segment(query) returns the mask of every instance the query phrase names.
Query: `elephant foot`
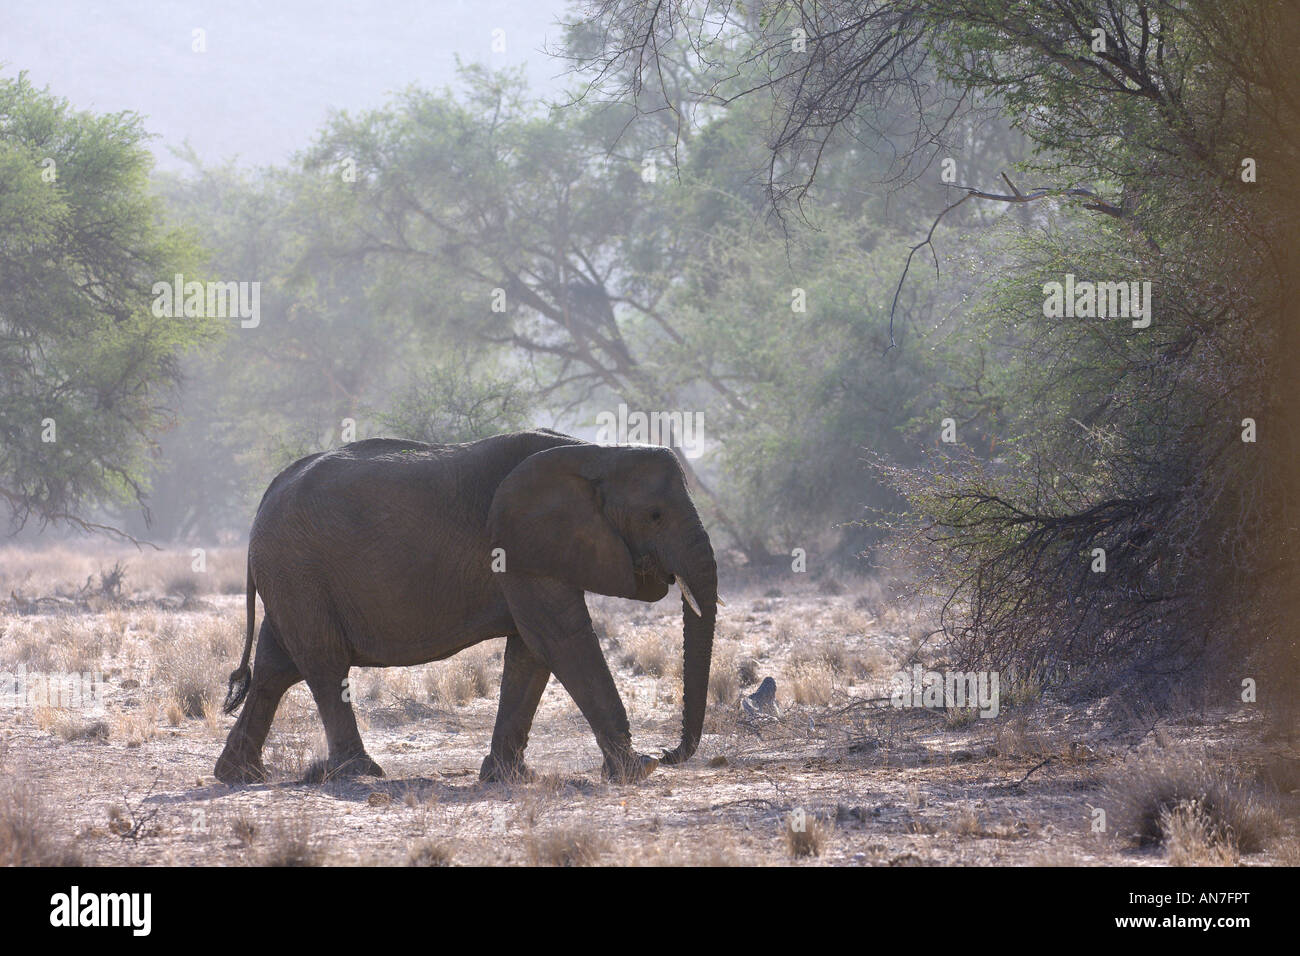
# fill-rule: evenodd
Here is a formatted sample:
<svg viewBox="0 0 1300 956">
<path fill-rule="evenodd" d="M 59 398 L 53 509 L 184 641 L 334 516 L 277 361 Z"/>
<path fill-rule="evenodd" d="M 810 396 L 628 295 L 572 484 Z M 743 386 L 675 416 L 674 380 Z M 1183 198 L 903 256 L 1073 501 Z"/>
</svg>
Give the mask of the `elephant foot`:
<svg viewBox="0 0 1300 956">
<path fill-rule="evenodd" d="M 316 761 L 307 768 L 301 782 L 309 784 L 318 784 L 339 779 L 347 779 L 363 776 L 383 777 L 384 773 L 381 767 L 367 754 L 363 752 L 349 758 L 341 759 L 331 758 L 325 761 Z"/>
<path fill-rule="evenodd" d="M 537 779 L 536 775 L 521 759 L 513 761 L 499 759 L 490 753 L 483 761 L 480 771 L 480 781 L 484 783 L 531 783 Z"/>
<path fill-rule="evenodd" d="M 267 779 L 267 772 L 259 757 L 246 758 L 240 755 L 223 752 L 216 764 L 214 775 L 218 781 L 233 786 L 261 783 Z"/>
<path fill-rule="evenodd" d="M 602 769 L 602 775 L 607 781 L 626 784 L 636 783 L 646 778 L 659 764 L 658 758 L 632 753 L 625 758 L 612 760 L 607 757 Z"/>
</svg>

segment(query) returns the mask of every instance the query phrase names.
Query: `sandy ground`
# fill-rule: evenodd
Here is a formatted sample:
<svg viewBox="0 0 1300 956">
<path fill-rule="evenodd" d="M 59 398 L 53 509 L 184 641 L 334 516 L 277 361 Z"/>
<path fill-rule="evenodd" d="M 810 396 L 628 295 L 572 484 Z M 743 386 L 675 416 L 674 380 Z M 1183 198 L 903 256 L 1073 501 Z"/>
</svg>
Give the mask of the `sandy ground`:
<svg viewBox="0 0 1300 956">
<path fill-rule="evenodd" d="M 887 706 L 888 680 L 929 629 L 867 582 L 827 595 L 811 584 L 728 592 L 717 639 L 713 698 L 700 753 L 685 767 L 659 769 L 638 786 L 603 783 L 594 739 L 567 693 L 552 679 L 534 724 L 528 760 L 541 779 L 523 786 L 481 785 L 476 774 L 492 734 L 503 640 L 421 668 L 353 671 L 362 737 L 387 776 L 312 786 L 297 782 L 325 743 L 313 702 L 301 684 L 283 702 L 264 755 L 273 778 L 266 784 L 232 789 L 214 781 L 211 770 L 233 719 L 214 712 L 242 640 L 242 596 L 209 594 L 187 599 L 134 594 L 133 603 L 18 613 L 12 601 L 0 621 L 0 669 L 99 667 L 109 675 L 103 714 L 30 706 L 0 708 L 0 772 L 38 800 L 45 837 L 93 864 L 243 865 L 264 863 L 404 864 L 411 860 L 458 865 L 547 863 L 829 865 L 1164 865 L 1165 850 L 1135 847 L 1113 831 L 1094 832 L 1108 784 L 1139 759 L 1190 746 L 1252 779 L 1298 763 L 1296 741 L 1267 740 L 1260 716 L 1246 707 L 1116 728 L 1097 707 L 1066 707 L 1021 688 L 1003 687 L 999 717 Z M 680 621 L 668 599 L 655 607 L 592 597 L 593 615 L 629 712 L 638 750 L 675 745 L 680 727 Z M 1240 857 L 1248 866 L 1297 862 L 1300 790 L 1272 787 L 1284 824 L 1265 851 Z M 767 675 L 777 680 L 780 716 L 749 717 L 737 702 Z"/>
</svg>

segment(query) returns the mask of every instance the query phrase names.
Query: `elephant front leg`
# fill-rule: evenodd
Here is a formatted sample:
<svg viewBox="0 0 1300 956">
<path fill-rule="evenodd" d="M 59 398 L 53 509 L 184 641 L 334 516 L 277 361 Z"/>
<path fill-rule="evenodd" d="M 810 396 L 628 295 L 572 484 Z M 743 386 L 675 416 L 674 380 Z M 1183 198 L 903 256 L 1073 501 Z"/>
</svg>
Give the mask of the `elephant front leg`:
<svg viewBox="0 0 1300 956">
<path fill-rule="evenodd" d="M 542 660 L 529 649 L 518 634 L 507 637 L 499 706 L 490 752 L 481 766 L 480 777 L 483 782 L 502 782 L 531 781 L 534 776 L 524 763 L 523 757 L 535 713 L 550 676 L 550 671 Z"/>
<path fill-rule="evenodd" d="M 556 676 L 574 700 L 591 727 L 604 758 L 603 772 L 607 779 L 634 783 L 646 777 L 659 764 L 657 759 L 633 751 L 628 717 L 590 621 L 582 592 L 557 580 L 527 576 L 508 577 L 502 586 L 523 643 Z"/>
</svg>

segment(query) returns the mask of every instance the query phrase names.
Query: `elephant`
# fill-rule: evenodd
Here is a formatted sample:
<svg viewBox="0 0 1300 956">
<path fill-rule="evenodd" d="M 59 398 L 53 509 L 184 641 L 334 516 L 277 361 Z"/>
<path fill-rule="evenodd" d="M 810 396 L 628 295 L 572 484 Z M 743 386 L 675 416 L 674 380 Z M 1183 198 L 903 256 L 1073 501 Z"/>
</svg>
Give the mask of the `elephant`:
<svg viewBox="0 0 1300 956">
<path fill-rule="evenodd" d="M 715 555 L 674 451 L 665 447 L 597 445 L 543 428 L 451 445 L 373 438 L 302 458 L 275 476 L 263 496 L 249 534 L 247 566 L 247 627 L 241 663 L 230 675 L 224 713 L 240 712 L 215 767 L 216 779 L 232 785 L 266 780 L 261 752 L 280 699 L 291 686 L 305 680 L 318 708 L 328 739 L 328 758 L 308 775 L 309 780 L 384 773 L 364 749 L 352 710 L 349 668 L 407 666 L 442 660 L 483 641 L 505 637 L 500 699 L 489 751 L 480 768 L 481 781 L 504 782 L 534 779 L 523 757 L 536 708 L 552 673 L 573 698 L 597 739 L 606 780 L 639 782 L 657 767 L 687 761 L 698 748 L 703 728 L 718 600 Z M 681 739 L 657 758 L 633 751 L 629 721 L 587 611 L 585 591 L 655 603 L 678 583 L 683 617 L 683 694 Z M 258 593 L 265 608 L 250 669 Z"/>
</svg>

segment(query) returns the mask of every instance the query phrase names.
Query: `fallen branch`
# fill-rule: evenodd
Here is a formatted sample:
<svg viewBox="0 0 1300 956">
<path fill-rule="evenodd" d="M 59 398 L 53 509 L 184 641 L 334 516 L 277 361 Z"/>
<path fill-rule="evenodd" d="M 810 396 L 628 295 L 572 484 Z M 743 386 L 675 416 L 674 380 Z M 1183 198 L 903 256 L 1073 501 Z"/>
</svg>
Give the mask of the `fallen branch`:
<svg viewBox="0 0 1300 956">
<path fill-rule="evenodd" d="M 873 709 L 880 709 L 879 704 L 887 704 L 892 700 L 889 696 L 884 697 L 864 698 L 857 698 L 847 705 L 833 712 L 830 716 L 833 717 L 842 715 L 852 710 L 862 707 L 869 707 Z"/>
</svg>

